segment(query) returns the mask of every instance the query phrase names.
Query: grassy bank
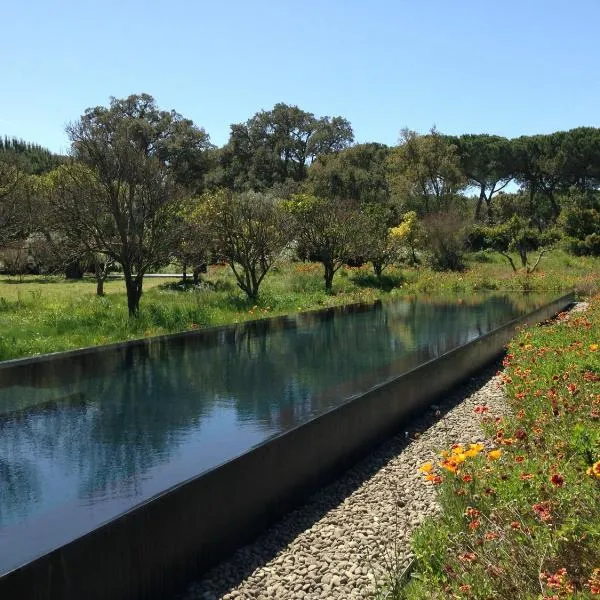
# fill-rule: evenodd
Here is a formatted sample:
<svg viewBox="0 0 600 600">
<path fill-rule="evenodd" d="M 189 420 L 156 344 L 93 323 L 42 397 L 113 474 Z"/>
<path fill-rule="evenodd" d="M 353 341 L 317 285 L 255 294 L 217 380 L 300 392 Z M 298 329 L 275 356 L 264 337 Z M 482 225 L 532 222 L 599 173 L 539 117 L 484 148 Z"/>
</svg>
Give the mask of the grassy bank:
<svg viewBox="0 0 600 600">
<path fill-rule="evenodd" d="M 284 263 L 276 266 L 264 282 L 258 303 L 250 303 L 238 289 L 228 267 L 212 266 L 199 289 L 180 291 L 173 280 L 146 279 L 139 319 L 128 319 L 122 280 L 107 281 L 105 298 L 96 298 L 93 278 L 71 283 L 59 277 L 5 277 L 0 279 L 0 360 L 185 330 L 193 328 L 237 322 L 254 318 L 322 307 L 406 295 L 441 294 L 470 294 L 481 291 L 528 290 L 559 291 L 576 287 L 589 291 L 597 286 L 600 261 L 596 259 L 576 258 L 557 252 L 545 257 L 540 271 L 531 275 L 513 274 L 502 258 L 494 254 L 480 253 L 471 257 L 466 271 L 459 273 L 438 273 L 425 268 L 389 268 L 380 282 L 373 276 L 371 266 L 341 269 L 335 277 L 332 295 L 323 290 L 322 266 L 309 263 Z"/>
<path fill-rule="evenodd" d="M 586 313 L 572 315 L 568 322 L 561 318 L 552 324 L 524 330 L 509 346 L 503 377 L 513 415 L 497 419 L 487 415 L 484 406 L 477 409 L 495 449 L 478 446 L 443 448 L 438 464 L 424 464 L 420 471 L 432 485 L 438 485 L 438 497 L 442 507 L 442 516 L 426 521 L 412 538 L 417 563 L 409 580 L 396 594 L 395 599 L 454 598 L 485 599 L 508 598 L 557 600 L 561 598 L 599 598 L 600 592 L 600 297 L 596 297 Z"/>
</svg>

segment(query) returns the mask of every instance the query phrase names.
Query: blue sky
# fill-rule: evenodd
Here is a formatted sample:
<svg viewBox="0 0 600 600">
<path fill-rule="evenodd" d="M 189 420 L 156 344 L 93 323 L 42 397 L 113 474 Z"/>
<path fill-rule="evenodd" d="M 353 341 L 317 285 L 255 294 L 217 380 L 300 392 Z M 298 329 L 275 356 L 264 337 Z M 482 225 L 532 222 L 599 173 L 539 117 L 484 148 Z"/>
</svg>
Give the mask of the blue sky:
<svg viewBox="0 0 600 600">
<path fill-rule="evenodd" d="M 307 0 L 301 2 L 289 0 L 171 0 L 167 2 L 123 0 L 33 0 L 22 2 L 4 0 L 2 8 L 2 35 L 0 39 L 0 134 L 15 135 L 64 153 L 69 147 L 64 124 L 77 119 L 87 107 L 108 104 L 110 96 L 122 97 L 146 91 L 154 96 L 160 108 L 176 110 L 206 129 L 215 145 L 226 143 L 231 123 L 244 121 L 261 109 L 270 109 L 277 101 L 296 105 L 317 115 L 340 115 L 350 120 L 357 140 L 395 144 L 402 126 L 424 132 L 434 124 L 444 133 L 488 132 L 508 136 L 549 132 L 581 125 L 600 126 L 600 73 L 598 62 L 599 0 Z"/>
</svg>

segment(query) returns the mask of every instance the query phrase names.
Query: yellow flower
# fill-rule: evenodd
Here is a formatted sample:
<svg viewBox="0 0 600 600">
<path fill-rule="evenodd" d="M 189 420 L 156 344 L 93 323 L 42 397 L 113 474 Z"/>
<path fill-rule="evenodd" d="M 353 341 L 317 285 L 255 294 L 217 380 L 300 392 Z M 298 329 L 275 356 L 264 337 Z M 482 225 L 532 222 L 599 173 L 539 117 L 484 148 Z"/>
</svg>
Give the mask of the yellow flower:
<svg viewBox="0 0 600 600">
<path fill-rule="evenodd" d="M 599 346 L 598 344 L 592 344 L 589 346 L 589 350 L 592 352 L 596 352 L 598 350 Z"/>
<path fill-rule="evenodd" d="M 502 451 L 498 449 L 488 452 L 488 456 L 487 454 L 489 460 L 498 460 L 502 454 Z"/>
<path fill-rule="evenodd" d="M 459 453 L 461 454 L 456 454 L 453 458 L 456 463 L 459 464 L 465 461 L 467 457 L 466 453 Z"/>
<path fill-rule="evenodd" d="M 600 479 L 600 461 L 597 461 L 594 465 L 588 468 L 586 472 L 587 474 L 588 475 L 597 479 Z"/>
<path fill-rule="evenodd" d="M 457 445 L 456 447 L 452 448 L 452 454 L 455 455 L 461 454 L 464 453 L 464 449 L 463 448 L 461 445 Z"/>
<path fill-rule="evenodd" d="M 433 470 L 433 466 L 432 463 L 428 463 L 430 462 L 423 464 L 422 466 L 418 468 L 418 471 L 422 473 L 429 473 Z"/>
</svg>

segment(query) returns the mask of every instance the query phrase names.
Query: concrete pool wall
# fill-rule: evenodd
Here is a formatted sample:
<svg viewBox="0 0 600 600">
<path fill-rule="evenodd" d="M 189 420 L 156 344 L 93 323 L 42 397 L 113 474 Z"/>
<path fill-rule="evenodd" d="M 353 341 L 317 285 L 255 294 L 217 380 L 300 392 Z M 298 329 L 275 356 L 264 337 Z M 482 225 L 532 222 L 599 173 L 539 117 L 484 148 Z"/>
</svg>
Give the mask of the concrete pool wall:
<svg viewBox="0 0 600 600">
<path fill-rule="evenodd" d="M 0 596 L 6 598 L 53 600 L 162 598 L 248 541 L 387 437 L 398 431 L 403 422 L 500 355 L 518 327 L 542 321 L 558 313 L 573 301 L 573 295 L 569 294 L 404 374 L 385 382 L 333 409 L 285 433 L 267 441 L 239 457 L 166 491 L 87 534 L 1 577 Z M 36 367 L 34 358 L 4 366 L 0 378 L 12 379 L 11 368 L 21 370 L 19 376 Z M 93 361 L 93 351 L 71 353 L 69 361 Z M 54 359 L 44 358 L 48 368 Z"/>
</svg>

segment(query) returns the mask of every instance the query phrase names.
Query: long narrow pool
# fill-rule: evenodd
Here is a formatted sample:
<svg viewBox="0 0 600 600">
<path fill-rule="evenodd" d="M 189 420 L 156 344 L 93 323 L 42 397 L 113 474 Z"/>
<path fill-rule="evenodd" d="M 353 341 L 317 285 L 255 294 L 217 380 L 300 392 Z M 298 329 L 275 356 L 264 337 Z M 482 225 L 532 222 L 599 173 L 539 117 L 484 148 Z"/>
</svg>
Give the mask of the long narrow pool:
<svg viewBox="0 0 600 600">
<path fill-rule="evenodd" d="M 455 301 L 409 299 L 370 306 L 354 306 L 252 322 L 145 345 L 134 346 L 114 362 L 109 349 L 88 360 L 85 372 L 46 364 L 44 376 L 29 380 L 0 379 L 0 575 L 78 537 L 171 487 L 211 469 L 389 379 L 442 354 L 542 305 L 547 297 L 496 295 Z"/>
</svg>

